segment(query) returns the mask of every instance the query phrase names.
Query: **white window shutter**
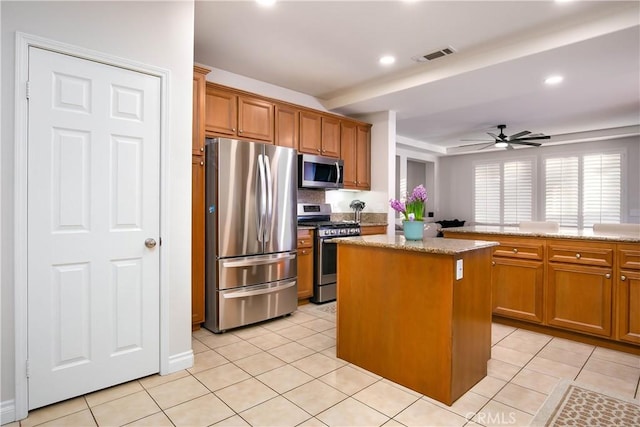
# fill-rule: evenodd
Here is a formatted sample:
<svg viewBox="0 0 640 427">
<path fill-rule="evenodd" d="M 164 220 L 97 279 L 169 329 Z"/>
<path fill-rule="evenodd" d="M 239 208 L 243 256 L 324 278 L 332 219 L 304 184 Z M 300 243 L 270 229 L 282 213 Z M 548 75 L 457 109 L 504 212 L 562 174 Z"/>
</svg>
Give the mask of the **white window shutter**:
<svg viewBox="0 0 640 427">
<path fill-rule="evenodd" d="M 585 155 L 583 159 L 583 227 L 590 227 L 597 223 L 620 223 L 621 219 L 621 153 L 616 153 Z"/>
<path fill-rule="evenodd" d="M 550 158 L 545 160 L 545 220 L 550 221 L 557 221 L 561 226 L 578 227 L 578 214 L 579 164 L 579 160 L 577 156 L 566 157 Z"/>
<path fill-rule="evenodd" d="M 522 221 L 531 221 L 533 212 L 533 168 L 532 161 L 529 160 L 525 161 L 517 161 L 505 162 L 503 166 L 503 224 L 517 224 Z"/>
<path fill-rule="evenodd" d="M 493 164 L 480 164 L 475 166 L 475 181 L 474 222 L 484 224 L 499 224 L 501 215 L 500 208 L 501 204 L 500 191 L 500 164 L 497 163 Z"/>
</svg>

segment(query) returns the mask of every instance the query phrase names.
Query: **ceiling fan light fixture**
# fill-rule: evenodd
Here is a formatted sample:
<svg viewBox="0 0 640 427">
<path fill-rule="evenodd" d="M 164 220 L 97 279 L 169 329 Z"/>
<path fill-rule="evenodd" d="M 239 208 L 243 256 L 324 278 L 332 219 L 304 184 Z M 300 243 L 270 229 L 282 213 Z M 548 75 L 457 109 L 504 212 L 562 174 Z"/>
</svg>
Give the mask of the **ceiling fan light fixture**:
<svg viewBox="0 0 640 427">
<path fill-rule="evenodd" d="M 500 142 L 496 142 L 495 145 L 496 148 L 504 148 L 508 147 L 509 144 L 508 143 L 503 141 L 498 141 Z"/>
<path fill-rule="evenodd" d="M 261 6 L 269 7 L 273 6 L 276 2 L 276 0 L 256 0 L 257 3 Z"/>
</svg>

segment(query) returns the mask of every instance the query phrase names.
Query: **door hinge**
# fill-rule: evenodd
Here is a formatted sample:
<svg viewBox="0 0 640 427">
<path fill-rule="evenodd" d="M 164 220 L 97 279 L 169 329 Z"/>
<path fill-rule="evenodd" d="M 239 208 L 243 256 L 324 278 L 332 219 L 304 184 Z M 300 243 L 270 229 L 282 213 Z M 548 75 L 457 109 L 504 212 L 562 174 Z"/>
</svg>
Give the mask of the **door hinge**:
<svg viewBox="0 0 640 427">
<path fill-rule="evenodd" d="M 162 243 L 162 239 L 160 236 L 159 240 L 159 244 L 161 247 Z"/>
<path fill-rule="evenodd" d="M 28 80 L 26 83 L 26 99 L 29 99 L 30 97 L 30 83 Z"/>
<path fill-rule="evenodd" d="M 29 360 L 26 360 L 26 377 L 28 378 L 30 377 Z"/>
</svg>

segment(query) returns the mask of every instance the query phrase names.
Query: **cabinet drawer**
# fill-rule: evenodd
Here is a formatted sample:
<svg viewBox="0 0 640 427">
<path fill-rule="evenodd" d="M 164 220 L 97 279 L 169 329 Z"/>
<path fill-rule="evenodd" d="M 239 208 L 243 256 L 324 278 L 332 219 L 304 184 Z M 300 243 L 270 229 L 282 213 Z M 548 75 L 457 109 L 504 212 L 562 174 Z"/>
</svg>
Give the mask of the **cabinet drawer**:
<svg viewBox="0 0 640 427">
<path fill-rule="evenodd" d="M 297 239 L 297 247 L 300 248 L 311 248 L 313 243 L 312 238 L 312 231 L 310 230 L 298 230 Z"/>
<path fill-rule="evenodd" d="M 609 267 L 613 266 L 613 248 L 610 246 L 597 246 L 592 244 L 583 246 L 572 246 L 566 245 L 550 244 L 548 247 L 548 260 L 554 262 L 558 262 L 585 265 Z"/>
<path fill-rule="evenodd" d="M 522 259 L 539 260 L 543 260 L 544 254 L 544 245 L 540 243 L 531 243 L 515 242 L 501 241 L 499 246 L 494 249 L 494 256 L 506 257 Z"/>
<path fill-rule="evenodd" d="M 640 249 L 638 249 L 638 245 L 618 245 L 618 264 L 620 268 L 640 270 Z"/>
</svg>

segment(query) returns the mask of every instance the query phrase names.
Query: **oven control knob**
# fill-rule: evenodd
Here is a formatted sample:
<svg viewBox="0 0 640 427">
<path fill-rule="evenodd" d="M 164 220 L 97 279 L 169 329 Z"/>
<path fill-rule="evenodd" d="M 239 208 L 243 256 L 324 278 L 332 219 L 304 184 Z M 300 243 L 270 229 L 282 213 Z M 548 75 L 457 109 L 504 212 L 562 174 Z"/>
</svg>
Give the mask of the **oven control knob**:
<svg viewBox="0 0 640 427">
<path fill-rule="evenodd" d="M 334 235 L 336 234 L 336 230 L 330 230 L 330 232 L 333 236 Z"/>
</svg>

